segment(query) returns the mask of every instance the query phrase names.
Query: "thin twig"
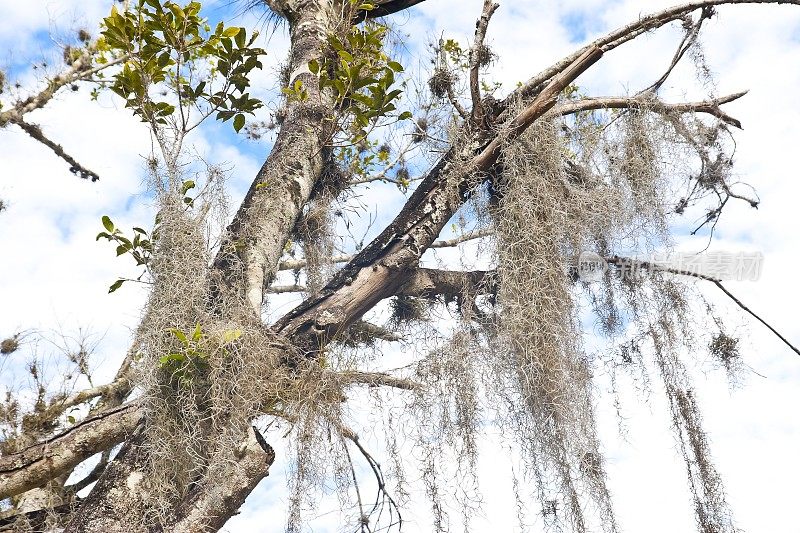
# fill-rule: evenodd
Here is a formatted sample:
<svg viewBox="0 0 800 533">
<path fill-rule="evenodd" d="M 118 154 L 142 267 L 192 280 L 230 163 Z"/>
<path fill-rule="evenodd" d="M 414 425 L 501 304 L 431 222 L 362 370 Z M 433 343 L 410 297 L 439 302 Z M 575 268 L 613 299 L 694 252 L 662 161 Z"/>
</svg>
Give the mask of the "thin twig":
<svg viewBox="0 0 800 533">
<path fill-rule="evenodd" d="M 644 269 L 654 271 L 659 271 L 696 278 L 711 282 L 721 290 L 738 306 L 756 319 L 769 329 L 774 334 L 791 349 L 800 356 L 800 350 L 791 343 L 773 327 L 754 312 L 724 287 L 719 279 L 695 272 L 671 268 L 645 261 L 640 261 L 624 257 L 616 256 L 605 258 L 608 263 L 618 267 L 627 266 L 634 266 Z"/>
</svg>

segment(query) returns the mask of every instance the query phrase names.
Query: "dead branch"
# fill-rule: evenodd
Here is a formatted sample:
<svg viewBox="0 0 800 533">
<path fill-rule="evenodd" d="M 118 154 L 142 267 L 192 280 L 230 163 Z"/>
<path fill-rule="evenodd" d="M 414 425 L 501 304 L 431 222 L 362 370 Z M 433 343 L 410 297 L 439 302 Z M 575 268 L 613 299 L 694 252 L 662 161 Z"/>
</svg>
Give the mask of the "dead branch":
<svg viewBox="0 0 800 533">
<path fill-rule="evenodd" d="M 693 11 L 707 7 L 729 4 L 787 4 L 800 5 L 800 0 L 702 0 L 673 7 L 641 18 L 630 24 L 611 32 L 556 62 L 531 78 L 511 94 L 504 102 L 506 106 L 519 97 L 529 97 L 539 93 L 544 83 L 565 70 L 566 68 L 593 47 L 600 48 L 603 52 L 607 52 L 637 37 L 642 34 L 684 17 Z"/>
<path fill-rule="evenodd" d="M 640 109 L 662 114 L 673 113 L 705 113 L 716 117 L 728 124 L 737 128 L 742 129 L 740 121 L 724 113 L 718 106 L 734 101 L 746 95 L 747 90 L 722 97 L 700 102 L 679 103 L 673 104 L 665 103 L 651 98 L 647 99 L 639 97 L 590 97 L 557 105 L 552 111 L 553 114 L 564 115 L 573 114 L 577 112 L 604 109 Z"/>
<path fill-rule="evenodd" d="M 433 248 L 442 248 L 453 247 L 466 242 L 492 235 L 492 230 L 475 230 L 451 239 L 444 239 L 435 241 L 430 247 Z M 279 267 L 279 271 L 292 270 L 298 270 L 306 267 L 306 261 L 303 259 L 288 259 L 280 262 Z M 274 290 L 278 287 L 272 286 L 269 292 L 275 293 L 290 292 L 301 292 L 306 290 L 305 287 L 298 285 L 286 286 L 282 289 Z M 331 263 L 346 263 L 353 259 L 354 255 L 337 255 L 330 259 Z"/>
<path fill-rule="evenodd" d="M 668 78 L 684 56 L 687 51 L 696 43 L 703 23 L 713 15 L 713 8 L 701 9 L 701 14 L 698 20 L 693 25 L 690 17 L 685 18 L 685 33 L 668 67 L 661 77 L 648 87 L 639 93 L 642 94 L 650 92 L 656 93 Z"/>
<path fill-rule="evenodd" d="M 39 126 L 26 122 L 21 118 L 10 120 L 10 122 L 17 125 L 31 137 L 49 148 L 59 157 L 65 161 L 70 165 L 69 170 L 71 173 L 84 179 L 89 179 L 93 182 L 99 180 L 99 175 L 83 166 L 75 159 L 64 151 L 63 147 L 46 137 Z"/>
<path fill-rule="evenodd" d="M 475 39 L 469 55 L 470 71 L 470 89 L 472 101 L 472 106 L 471 119 L 474 124 L 480 124 L 484 117 L 484 110 L 481 102 L 480 81 L 480 70 L 486 51 L 484 42 L 489 23 L 492 16 L 499 7 L 499 4 L 495 3 L 491 0 L 484 0 L 482 13 L 476 24 Z"/>
<path fill-rule="evenodd" d="M 366 385 L 370 387 L 376 387 L 383 386 L 412 391 L 422 389 L 422 384 L 408 379 L 395 377 L 385 373 L 373 372 L 351 371 L 344 371 L 342 372 L 337 372 L 337 378 L 345 385 Z"/>
<path fill-rule="evenodd" d="M 558 94 L 581 74 L 599 60 L 603 54 L 603 50 L 596 46 L 591 45 L 560 71 L 537 95 L 530 104 L 510 122 L 504 134 L 493 139 L 476 159 L 474 164 L 481 169 L 486 169 L 496 161 L 501 149 L 502 145 L 518 137 L 536 120 L 548 111 L 555 105 Z"/>
<path fill-rule="evenodd" d="M 766 327 L 785 344 L 796 353 L 800 356 L 800 350 L 789 341 L 773 327 L 732 294 L 729 290 L 724 287 L 719 279 L 695 272 L 666 267 L 661 265 L 645 261 L 641 261 L 629 258 L 617 256 L 613 256 L 604 259 L 610 264 L 622 268 L 628 268 L 632 267 L 646 270 L 666 272 L 668 273 L 696 278 L 711 282 L 716 286 L 739 307 L 752 316 Z"/>
<path fill-rule="evenodd" d="M 37 487 L 58 476 L 69 473 L 77 465 L 91 456 L 125 440 L 142 419 L 142 411 L 137 401 L 96 415 L 79 422 L 65 431 L 41 443 L 29 447 L 17 453 L 0 458 L 0 499 L 18 494 Z"/>
<path fill-rule="evenodd" d="M 472 295 L 492 293 L 497 293 L 498 279 L 496 271 L 471 271 L 467 272 L 420 268 L 414 274 L 398 293 L 399 295 L 420 297 L 445 296 L 455 298 L 467 293 Z"/>
</svg>

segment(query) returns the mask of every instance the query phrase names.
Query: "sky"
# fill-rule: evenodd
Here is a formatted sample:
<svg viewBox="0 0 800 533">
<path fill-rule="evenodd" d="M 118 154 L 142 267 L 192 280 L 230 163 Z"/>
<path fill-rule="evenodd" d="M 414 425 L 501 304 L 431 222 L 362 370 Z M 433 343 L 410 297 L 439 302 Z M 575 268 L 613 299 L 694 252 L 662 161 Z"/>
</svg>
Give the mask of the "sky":
<svg viewBox="0 0 800 533">
<path fill-rule="evenodd" d="M 153 211 L 144 180 L 144 156 L 151 150 L 147 130 L 110 96 L 91 103 L 87 89 L 63 94 L 29 118 L 102 179 L 93 184 L 72 176 L 63 162 L 14 127 L 0 131 L 0 197 L 8 206 L 0 215 L 0 338 L 22 331 L 58 340 L 85 331 L 96 346 L 93 367 L 98 383 L 113 375 L 137 323 L 146 292 L 132 285 L 108 295 L 108 285 L 118 277 L 138 274 L 115 256 L 110 244 L 94 241 L 104 214 L 125 228 L 153 219 Z M 748 95 L 725 108 L 745 126 L 736 133 L 736 176 L 754 186 L 762 201 L 757 211 L 736 202 L 727 209 L 715 233 L 711 250 L 760 252 L 765 256 L 762 277 L 756 282 L 730 282 L 729 289 L 795 344 L 800 344 L 796 307 L 800 258 L 797 152 L 800 131 L 800 8 L 793 6 L 734 6 L 720 8 L 701 34 L 706 60 L 714 75 L 714 85 L 703 84 L 688 68 L 678 70 L 664 91 L 669 101 L 749 90 Z M 736 310 L 722 294 L 710 286 L 702 291 L 724 311 L 733 330 L 742 338 L 744 361 L 754 370 L 734 389 L 701 352 L 691 364 L 716 464 L 724 480 L 737 525 L 746 532 L 800 532 L 796 514 L 796 480 L 800 478 L 800 422 L 800 359 L 762 326 Z M 693 517 L 684 473 L 663 401 L 657 392 L 646 402 L 631 393 L 623 408 L 627 433 L 621 437 L 604 381 L 599 378 L 597 411 L 608 464 L 610 490 L 624 531 L 672 532 L 693 530 Z M 490 76 L 510 88 L 586 41 L 672 2 L 619 0 L 502 0 L 490 27 L 487 40 L 498 57 Z M 59 44 L 78 27 L 93 31 L 112 3 L 107 0 L 0 0 L 0 68 L 27 87 L 36 83 L 44 57 L 52 70 L 60 55 Z M 680 35 L 674 28 L 652 33 L 609 54 L 578 81 L 592 95 L 631 94 L 658 77 L 671 57 Z M 395 19 L 407 45 L 407 64 L 429 61 L 429 43 L 442 36 L 468 42 L 480 10 L 481 0 L 429 0 Z M 510 472 L 513 466 L 491 427 L 487 427 L 479 467 L 484 505 L 474 524 L 474 531 L 513 531 L 515 506 Z M 269 151 L 269 141 L 255 143 L 228 133 L 228 128 L 211 125 L 193 137 L 194 148 L 208 160 L 230 168 L 229 187 L 234 207 Z M 285 465 L 280 459 L 225 530 L 234 532 L 283 530 L 286 510 Z M 287 37 L 279 27 L 264 44 L 268 51 L 264 71 L 253 80 L 263 98 L 274 101 L 276 67 L 285 57 Z M 26 344 L 21 352 L 0 360 L 0 389 L 21 386 L 23 358 L 54 351 L 46 341 Z M 422 492 L 416 491 L 408 505 L 406 531 L 428 531 L 429 513 Z M 335 498 L 326 497 L 308 531 L 338 531 Z M 380 202 L 385 214 L 400 205 L 396 195 L 385 201 L 388 189 L 376 186 L 363 190 L 362 201 L 371 207 Z M 239 10 L 223 0 L 204 3 L 209 18 L 231 20 Z M 705 246 L 707 235 L 693 238 L 681 233 L 675 237 L 678 249 L 693 252 Z M 259 25 L 259 12 L 249 12 L 236 24 Z M 279 315 L 292 305 L 289 299 L 273 304 L 269 312 Z M 539 531 L 541 522 L 531 501 L 530 531 Z"/>
</svg>

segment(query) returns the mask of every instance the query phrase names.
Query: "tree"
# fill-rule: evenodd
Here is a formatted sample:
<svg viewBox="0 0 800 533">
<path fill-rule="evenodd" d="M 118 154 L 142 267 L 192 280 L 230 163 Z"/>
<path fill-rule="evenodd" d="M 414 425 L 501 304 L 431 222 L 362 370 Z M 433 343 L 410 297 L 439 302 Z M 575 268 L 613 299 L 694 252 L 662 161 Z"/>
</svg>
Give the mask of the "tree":
<svg viewBox="0 0 800 533">
<path fill-rule="evenodd" d="M 265 106 L 250 89 L 264 53 L 248 28 L 207 25 L 198 2 L 180 4 L 147 0 L 111 10 L 97 40 L 85 33 L 64 50 L 65 71 L 48 79 L 44 88 L 0 111 L 0 126 L 15 125 L 67 162 L 71 173 L 93 181 L 100 178 L 26 119 L 63 89 L 82 82 L 113 93 L 149 128 L 155 149 L 145 162 L 157 214 L 151 226 L 126 231 L 106 216 L 97 238 L 115 244 L 117 254 L 132 257 L 149 287 L 147 303 L 127 355 L 113 381 L 68 396 L 52 394 L 42 381 L 27 413 L 11 395 L 3 408 L 5 438 L 0 463 L 0 496 L 13 498 L 4 523 L 65 524 L 67 531 L 218 530 L 266 475 L 276 455 L 256 426 L 277 420 L 289 428 L 296 450 L 288 528 L 298 531 L 311 484 L 327 468 L 357 503 L 356 523 L 364 532 L 399 523 L 400 508 L 374 453 L 366 449 L 346 417 L 347 399 L 359 387 L 402 390 L 414 403 L 405 415 L 417 420 L 423 479 L 431 500 L 436 530 L 448 529 L 436 481 L 447 453 L 457 454 L 465 473 L 475 466 L 482 405 L 488 405 L 537 482 L 538 507 L 547 522 L 576 531 L 617 529 L 594 419 L 592 373 L 597 367 L 636 369 L 662 380 L 701 531 L 735 531 L 722 483 L 713 465 L 683 356 L 692 334 L 690 284 L 698 279 L 728 291 L 714 276 L 631 258 L 667 243 L 675 218 L 703 215 L 697 231 L 713 231 L 724 208 L 735 201 L 758 207 L 758 197 L 732 180 L 732 131 L 742 125 L 722 108 L 744 92 L 672 104 L 663 96 L 665 83 L 686 57 L 693 57 L 701 75 L 708 74 L 699 51 L 699 33 L 718 5 L 778 1 L 701 0 L 641 18 L 576 50 L 504 95 L 484 74 L 494 58 L 485 38 L 498 5 L 484 1 L 470 46 L 446 38 L 435 43 L 432 69 L 413 110 L 401 63 L 393 59 L 387 20 L 422 1 L 268 0 L 269 15 L 288 27 L 291 44 L 280 82 L 283 98 L 269 125 L 278 130 L 274 144 L 231 221 L 224 216 L 223 172 L 185 149 L 189 134 L 208 117 L 231 122 L 234 130 L 260 136 L 259 123 L 246 120 Z M 632 96 L 586 97 L 578 78 L 620 46 L 674 22 L 684 34 L 662 76 Z M 335 232 L 353 221 L 335 206 L 359 185 L 384 181 L 411 192 L 391 222 L 366 245 L 337 243 Z M 431 325 L 441 330 L 434 347 L 421 352 L 404 372 L 375 371 L 371 351 Z M 491 265 L 481 270 L 435 269 L 419 266 L 426 251 L 478 241 L 493 248 Z M 740 363 L 738 342 L 714 314 L 709 351 L 732 373 Z M 581 339 L 581 304 L 589 304 L 608 339 L 607 358 L 591 358 Z M 303 302 L 271 323 L 262 319 L 265 299 L 274 294 L 303 293 Z M 362 499 L 353 462 L 356 454 L 370 465 L 379 494 L 376 506 Z M 101 459 L 84 480 L 66 487 L 67 476 L 83 461 L 99 453 Z M 391 317 L 384 325 L 364 320 L 388 298 Z M 599 281 L 590 284 L 586 266 L 603 267 Z M 2 349 L 12 354 L 26 338 L 22 333 Z M 420 147 L 440 156 L 424 168 Z M 126 289 L 134 280 L 119 278 L 109 292 Z M 442 235 L 452 223 L 462 227 L 452 239 Z M 582 264 L 574 262 L 586 249 L 596 253 Z M 288 286 L 279 272 L 298 273 Z M 84 499 L 75 494 L 97 482 Z"/>
</svg>

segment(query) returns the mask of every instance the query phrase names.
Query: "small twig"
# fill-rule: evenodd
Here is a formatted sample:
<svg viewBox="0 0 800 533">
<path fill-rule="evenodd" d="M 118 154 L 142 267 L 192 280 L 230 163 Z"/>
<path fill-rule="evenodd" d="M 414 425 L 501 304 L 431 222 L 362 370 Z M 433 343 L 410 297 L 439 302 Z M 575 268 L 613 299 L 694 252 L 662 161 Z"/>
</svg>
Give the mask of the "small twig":
<svg viewBox="0 0 800 533">
<path fill-rule="evenodd" d="M 649 92 L 657 92 L 670 75 L 686 53 L 696 42 L 703 23 L 712 16 L 713 12 L 711 9 L 703 9 L 697 22 L 688 27 L 669 66 L 662 76 L 651 85 L 639 93 L 642 94 Z M 687 17 L 686 25 L 691 24 L 691 18 Z"/>
<path fill-rule="evenodd" d="M 721 290 L 738 306 L 756 319 L 769 329 L 774 334 L 791 349 L 800 356 L 800 350 L 792 344 L 774 328 L 749 308 L 724 287 L 719 279 L 709 276 L 694 272 L 671 268 L 645 261 L 640 261 L 628 258 L 617 256 L 604 258 L 608 263 L 618 267 L 629 265 L 633 265 L 639 268 L 655 271 L 659 271 L 696 278 L 711 282 Z"/>
<path fill-rule="evenodd" d="M 725 288 L 720 281 L 716 280 L 711 281 L 721 290 L 738 306 L 764 325 L 775 335 L 792 350 L 797 354 L 800 355 L 800 350 L 792 344 L 774 328 L 749 308 Z"/>
<path fill-rule="evenodd" d="M 456 95 L 452 84 L 448 84 L 446 88 L 448 99 L 453 107 L 462 118 L 462 119 L 467 120 L 469 116 L 469 114 L 465 108 L 461 104 L 458 100 L 458 96 Z"/>
</svg>

